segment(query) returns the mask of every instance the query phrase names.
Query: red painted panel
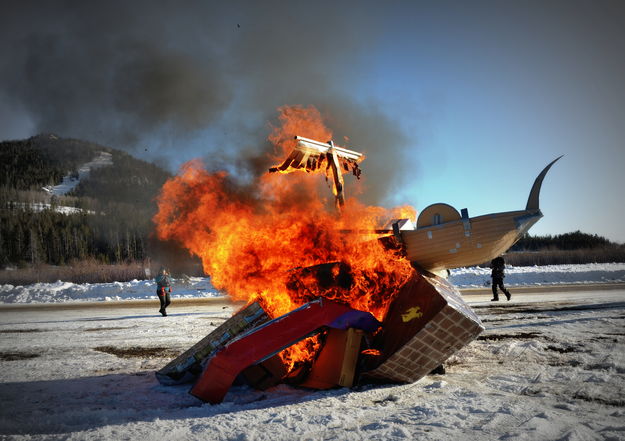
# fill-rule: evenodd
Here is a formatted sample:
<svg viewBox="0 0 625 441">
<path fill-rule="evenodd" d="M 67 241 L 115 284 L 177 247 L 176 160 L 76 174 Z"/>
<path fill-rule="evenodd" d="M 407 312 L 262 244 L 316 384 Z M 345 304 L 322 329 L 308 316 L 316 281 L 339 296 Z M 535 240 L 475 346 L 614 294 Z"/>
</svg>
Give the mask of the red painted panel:
<svg viewBox="0 0 625 441">
<path fill-rule="evenodd" d="M 363 327 L 363 323 L 368 322 L 369 331 L 372 323 L 378 327 L 377 321 L 368 313 L 354 310 L 347 306 L 324 299 L 317 299 L 285 315 L 264 324 L 242 335 L 230 343 L 210 360 L 200 378 L 189 393 L 200 399 L 215 404 L 221 402 L 238 374 L 251 365 L 259 362 L 298 342 L 306 337 L 315 333 L 324 326 L 339 326 Z"/>
</svg>

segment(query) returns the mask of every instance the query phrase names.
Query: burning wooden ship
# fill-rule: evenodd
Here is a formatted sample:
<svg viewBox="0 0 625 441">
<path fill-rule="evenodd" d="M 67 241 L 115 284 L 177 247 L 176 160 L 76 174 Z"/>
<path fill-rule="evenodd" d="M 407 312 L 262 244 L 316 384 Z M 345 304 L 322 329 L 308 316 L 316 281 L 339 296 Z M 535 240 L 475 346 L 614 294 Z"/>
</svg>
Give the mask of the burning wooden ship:
<svg viewBox="0 0 625 441">
<path fill-rule="evenodd" d="M 317 389 L 339 386 L 347 387 L 367 381 L 414 382 L 438 367 L 459 349 L 474 340 L 484 329 L 478 317 L 464 301 L 458 290 L 443 277 L 435 275 L 446 269 L 483 263 L 501 254 L 519 239 L 542 215 L 539 206 L 539 194 L 543 179 L 557 159 L 546 167 L 535 180 L 525 210 L 492 214 L 469 218 L 466 208 L 460 212 L 446 204 L 434 204 L 422 211 L 414 227 L 407 219 L 396 219 L 386 228 L 366 232 L 377 234 L 376 244 L 392 242 L 402 253 L 383 251 L 380 259 L 364 272 L 345 262 L 331 262 L 289 270 L 289 275 L 277 289 L 293 300 L 298 308 L 277 316 L 265 311 L 260 303 L 252 302 L 188 350 L 155 374 L 162 384 L 194 382 L 190 394 L 210 403 L 220 403 L 233 383 L 242 382 L 263 390 L 281 382 Z M 312 172 L 324 169 L 332 184 L 336 208 L 340 215 L 346 204 L 343 174 L 350 172 L 360 177 L 359 164 L 365 156 L 355 151 L 306 138 L 296 137 L 295 147 L 281 164 L 269 170 L 273 173 L 297 170 Z M 313 350 L 301 360 L 291 364 L 281 354 L 313 338 Z M 378 263 L 396 259 L 403 262 L 401 275 L 384 274 Z M 209 188 L 214 188 L 215 179 L 208 177 Z M 369 303 L 359 301 L 365 293 Z M 377 284 L 375 279 L 384 279 L 385 283 Z M 188 189 L 188 181 L 179 187 Z"/>
</svg>

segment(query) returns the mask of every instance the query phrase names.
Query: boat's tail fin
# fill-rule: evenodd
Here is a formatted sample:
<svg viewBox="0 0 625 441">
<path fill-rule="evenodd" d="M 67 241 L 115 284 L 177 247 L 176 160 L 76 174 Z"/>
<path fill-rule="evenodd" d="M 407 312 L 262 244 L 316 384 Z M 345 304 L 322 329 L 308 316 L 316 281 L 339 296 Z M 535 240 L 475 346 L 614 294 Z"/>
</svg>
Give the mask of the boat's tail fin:
<svg viewBox="0 0 625 441">
<path fill-rule="evenodd" d="M 526 206 L 526 210 L 531 211 L 535 211 L 539 210 L 539 198 L 541 186 L 544 178 L 547 173 L 553 164 L 560 159 L 563 155 L 554 160 L 546 166 L 538 176 L 535 181 L 531 190 Z"/>
</svg>

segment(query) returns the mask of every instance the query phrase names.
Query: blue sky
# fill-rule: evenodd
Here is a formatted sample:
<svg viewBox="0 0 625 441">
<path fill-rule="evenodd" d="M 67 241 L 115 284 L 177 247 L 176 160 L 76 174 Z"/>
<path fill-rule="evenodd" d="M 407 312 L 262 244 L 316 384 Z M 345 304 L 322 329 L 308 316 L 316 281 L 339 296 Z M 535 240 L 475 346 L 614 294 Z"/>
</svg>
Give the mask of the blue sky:
<svg viewBox="0 0 625 441">
<path fill-rule="evenodd" d="M 326 2 L 189 2 L 181 8 L 172 2 L 122 2 L 112 5 L 85 5 L 70 1 L 54 5 L 7 1 L 0 23 L 3 63 L 0 75 L 0 139 L 24 138 L 43 131 L 87 139 L 120 148 L 175 170 L 183 161 L 202 156 L 210 168 L 228 167 L 242 176 L 254 173 L 251 159 L 266 148 L 265 137 L 279 105 L 314 105 L 322 112 L 339 138 L 349 135 L 351 147 L 368 153 L 362 167 L 369 184 L 368 202 L 386 205 L 410 204 L 419 210 L 434 202 L 445 202 L 476 215 L 524 208 L 533 181 L 542 168 L 558 156 L 565 155 L 547 174 L 540 197 L 544 218 L 530 230 L 532 234 L 556 234 L 579 230 L 625 243 L 624 211 L 625 119 L 625 5 L 622 1 Z"/>
<path fill-rule="evenodd" d="M 370 77 L 377 78 L 375 90 L 388 105 L 401 100 L 407 106 L 399 112 L 402 124 L 416 134 L 414 144 L 406 150 L 419 158 L 418 174 L 402 194 L 419 208 L 440 201 L 467 208 L 472 215 L 523 208 L 535 176 L 554 158 L 565 155 L 551 170 L 544 182 L 540 203 L 546 217 L 531 230 L 532 234 L 555 234 L 576 230 L 603 235 L 620 242 L 625 241 L 624 213 L 625 117 L 625 94 L 621 85 L 625 76 L 625 34 L 623 6 L 611 10 L 605 2 L 585 3 L 577 9 L 574 2 L 552 2 L 547 9 L 524 1 L 525 7 L 464 9 L 460 11 L 436 10 L 423 21 L 407 16 L 396 22 L 403 31 L 387 33 L 372 52 L 381 56 Z M 402 98 L 408 89 L 408 99 Z"/>
</svg>

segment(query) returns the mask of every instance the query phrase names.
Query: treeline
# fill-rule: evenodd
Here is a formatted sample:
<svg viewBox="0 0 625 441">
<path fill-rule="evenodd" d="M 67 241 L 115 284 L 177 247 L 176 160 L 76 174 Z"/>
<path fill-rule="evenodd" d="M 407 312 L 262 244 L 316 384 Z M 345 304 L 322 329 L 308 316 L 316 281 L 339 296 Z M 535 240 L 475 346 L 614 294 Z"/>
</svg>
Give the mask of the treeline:
<svg viewBox="0 0 625 441">
<path fill-rule="evenodd" d="M 573 250 L 586 249 L 609 248 L 618 248 L 621 246 L 614 243 L 603 237 L 593 234 L 582 233 L 580 230 L 575 232 L 560 234 L 559 235 L 533 236 L 526 234 L 511 248 L 511 251 L 528 251 L 551 250 Z"/>
<path fill-rule="evenodd" d="M 507 253 L 506 261 L 510 264 L 517 266 L 599 263 L 625 262 L 625 245 L 617 244 L 601 236 L 576 231 L 569 233 L 554 235 L 538 236 L 524 235 Z"/>
<path fill-rule="evenodd" d="M 148 219 L 134 219 L 134 207 L 117 205 L 111 207 L 107 212 L 70 214 L 65 214 L 49 209 L 38 212 L 26 209 L 4 210 L 0 217 L 0 264 L 21 266 L 45 263 L 55 265 L 63 265 L 74 261 L 92 258 L 104 263 L 115 263 L 145 259 L 147 255 L 147 242 L 152 227 Z"/>
<path fill-rule="evenodd" d="M 609 263 L 620 262 L 625 262 L 625 247 L 617 247 L 615 248 L 602 248 L 571 250 L 556 250 L 524 251 L 508 252 L 505 259 L 507 263 L 516 266 L 552 265 L 567 264 Z M 486 262 L 485 266 L 489 266 Z"/>
<path fill-rule="evenodd" d="M 23 285 L 28 285 L 36 283 L 52 283 L 59 280 L 76 283 L 105 283 L 119 281 L 141 280 L 157 273 L 158 266 L 148 261 L 123 263 L 119 264 L 105 264 L 92 259 L 79 260 L 71 265 L 58 266 L 42 264 L 29 266 L 22 268 L 12 268 L 8 270 L 0 270 L 0 284 Z"/>
</svg>

